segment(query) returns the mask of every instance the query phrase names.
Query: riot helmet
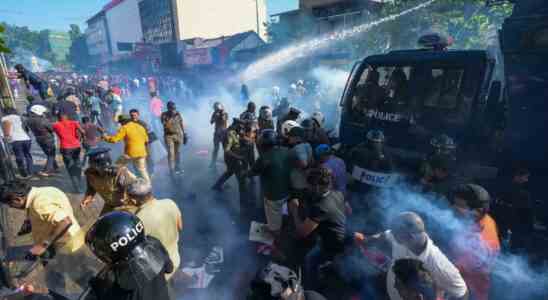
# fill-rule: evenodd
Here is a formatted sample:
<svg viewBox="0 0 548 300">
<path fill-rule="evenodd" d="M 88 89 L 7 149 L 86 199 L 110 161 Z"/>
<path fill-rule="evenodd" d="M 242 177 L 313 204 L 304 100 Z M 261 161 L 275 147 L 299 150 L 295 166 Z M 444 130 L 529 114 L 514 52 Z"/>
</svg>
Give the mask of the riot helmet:
<svg viewBox="0 0 548 300">
<path fill-rule="evenodd" d="M 300 127 L 300 126 L 297 122 L 292 120 L 288 120 L 283 123 L 281 127 L 282 131 L 281 135 L 284 137 L 288 137 L 288 135 L 291 130 L 292 129 L 296 127 Z"/>
<path fill-rule="evenodd" d="M 278 136 L 275 130 L 271 129 L 264 129 L 266 130 L 262 130 L 259 136 L 258 141 L 258 145 L 261 146 L 273 146 L 277 144 L 278 142 Z"/>
<path fill-rule="evenodd" d="M 126 212 L 117 211 L 109 213 L 99 218 L 92 226 L 86 234 L 86 243 L 93 253 L 102 261 L 107 264 L 114 264 L 119 262 L 128 260 L 132 252 L 138 245 L 146 241 L 144 226 L 141 220 L 134 215 Z"/>
<path fill-rule="evenodd" d="M 90 167 L 101 170 L 105 169 L 112 166 L 112 161 L 111 157 L 109 153 L 111 149 L 105 148 L 97 148 L 89 151 L 87 155 L 89 158 L 89 163 Z"/>
<path fill-rule="evenodd" d="M 168 111 L 175 111 L 176 109 L 176 104 L 172 101 L 168 101 L 167 103 L 167 107 Z"/>
<path fill-rule="evenodd" d="M 433 148 L 434 148 L 434 152 L 435 154 L 439 154 L 451 156 L 455 156 L 456 148 L 456 144 L 452 138 L 445 134 L 441 134 L 432 138 L 430 142 Z"/>
<path fill-rule="evenodd" d="M 220 111 L 224 110 L 224 108 L 223 104 L 219 102 L 215 102 L 213 106 L 214 110 L 216 111 Z"/>
<path fill-rule="evenodd" d="M 259 112 L 259 117 L 264 120 L 268 120 L 269 121 L 273 119 L 273 114 L 272 109 L 268 106 L 262 106 Z"/>
<path fill-rule="evenodd" d="M 315 121 L 317 127 L 319 128 L 323 128 L 325 121 L 325 117 L 322 112 L 318 111 L 317 111 L 312 114 L 311 119 Z"/>
<path fill-rule="evenodd" d="M 253 101 L 249 101 L 251 102 L 248 102 L 247 106 L 247 110 L 248 112 L 255 113 L 256 109 L 256 105 Z"/>
</svg>

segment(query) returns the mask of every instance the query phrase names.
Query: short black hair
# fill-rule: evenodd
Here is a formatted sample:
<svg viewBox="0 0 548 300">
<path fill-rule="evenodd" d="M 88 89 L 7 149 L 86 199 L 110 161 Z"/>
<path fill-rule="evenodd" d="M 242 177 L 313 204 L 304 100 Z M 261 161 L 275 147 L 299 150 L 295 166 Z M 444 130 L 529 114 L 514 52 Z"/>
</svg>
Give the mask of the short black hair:
<svg viewBox="0 0 548 300">
<path fill-rule="evenodd" d="M 27 182 L 19 180 L 14 180 L 16 181 L 9 182 L 3 185 L 0 189 L 0 203 L 3 203 L 7 204 L 11 202 L 14 198 L 21 197 L 26 197 L 31 190 L 31 186 Z"/>
<path fill-rule="evenodd" d="M 132 109 L 131 108 L 129 112 L 130 114 L 133 113 L 139 113 L 139 110 L 138 110 L 134 108 L 133 108 Z"/>
<path fill-rule="evenodd" d="M 489 207 L 490 197 L 489 193 L 482 187 L 478 185 L 469 183 L 470 184 L 460 184 L 454 187 L 451 192 L 452 196 L 451 198 L 453 202 L 455 197 L 457 197 L 464 200 L 469 208 L 474 209 L 486 209 Z"/>
<path fill-rule="evenodd" d="M 434 285 L 434 282 L 430 273 L 425 267 L 422 261 L 414 259 L 398 259 L 393 266 L 393 271 L 396 277 L 396 280 L 407 288 L 415 291 L 423 296 L 427 300 L 436 300 L 436 293 Z"/>
<path fill-rule="evenodd" d="M 90 122 L 90 118 L 88 116 L 84 116 L 83 118 L 82 116 L 82 123 L 85 124 Z"/>
</svg>

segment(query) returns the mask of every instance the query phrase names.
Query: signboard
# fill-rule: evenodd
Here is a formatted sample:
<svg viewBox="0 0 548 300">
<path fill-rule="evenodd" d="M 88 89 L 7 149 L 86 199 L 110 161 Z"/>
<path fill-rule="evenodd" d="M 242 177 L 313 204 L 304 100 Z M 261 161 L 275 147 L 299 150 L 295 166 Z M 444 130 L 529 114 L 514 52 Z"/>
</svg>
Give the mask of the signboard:
<svg viewBox="0 0 548 300">
<path fill-rule="evenodd" d="M 184 51 L 184 60 L 185 64 L 189 66 L 198 65 L 209 65 L 213 64 L 213 61 L 212 48 L 197 48 L 195 49 L 188 49 Z"/>
</svg>

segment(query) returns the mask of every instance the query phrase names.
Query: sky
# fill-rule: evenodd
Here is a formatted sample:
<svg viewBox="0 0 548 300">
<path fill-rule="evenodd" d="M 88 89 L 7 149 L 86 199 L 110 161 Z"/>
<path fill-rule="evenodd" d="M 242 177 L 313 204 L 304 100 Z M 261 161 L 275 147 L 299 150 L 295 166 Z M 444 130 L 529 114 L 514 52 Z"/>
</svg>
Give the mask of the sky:
<svg viewBox="0 0 548 300">
<path fill-rule="evenodd" d="M 35 30 L 48 29 L 68 31 L 70 24 L 79 24 L 84 31 L 85 25 L 85 21 L 99 11 L 110 0 L 0 0 L 0 22 L 4 22 L 21 26 L 26 26 Z M 270 15 L 289 10 L 297 9 L 298 5 L 298 0 L 267 0 L 268 14 Z M 218 0 L 221 1 L 229 1 L 227 0 Z"/>
</svg>

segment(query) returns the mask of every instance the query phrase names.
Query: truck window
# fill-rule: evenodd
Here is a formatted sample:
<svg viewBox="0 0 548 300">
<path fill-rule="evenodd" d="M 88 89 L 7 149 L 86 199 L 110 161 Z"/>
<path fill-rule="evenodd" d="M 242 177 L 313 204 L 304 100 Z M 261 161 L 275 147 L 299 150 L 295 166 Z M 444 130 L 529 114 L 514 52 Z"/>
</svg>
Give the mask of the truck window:
<svg viewBox="0 0 548 300">
<path fill-rule="evenodd" d="M 346 108 L 351 108 L 352 122 L 364 124 L 371 119 L 394 122 L 407 122 L 431 129 L 436 129 L 436 122 L 457 125 L 465 122 L 468 118 L 472 98 L 463 96 L 463 89 L 470 85 L 465 85 L 465 67 L 440 67 L 424 65 L 414 66 L 370 66 L 363 71 L 353 91 L 349 93 L 349 104 Z"/>
</svg>

